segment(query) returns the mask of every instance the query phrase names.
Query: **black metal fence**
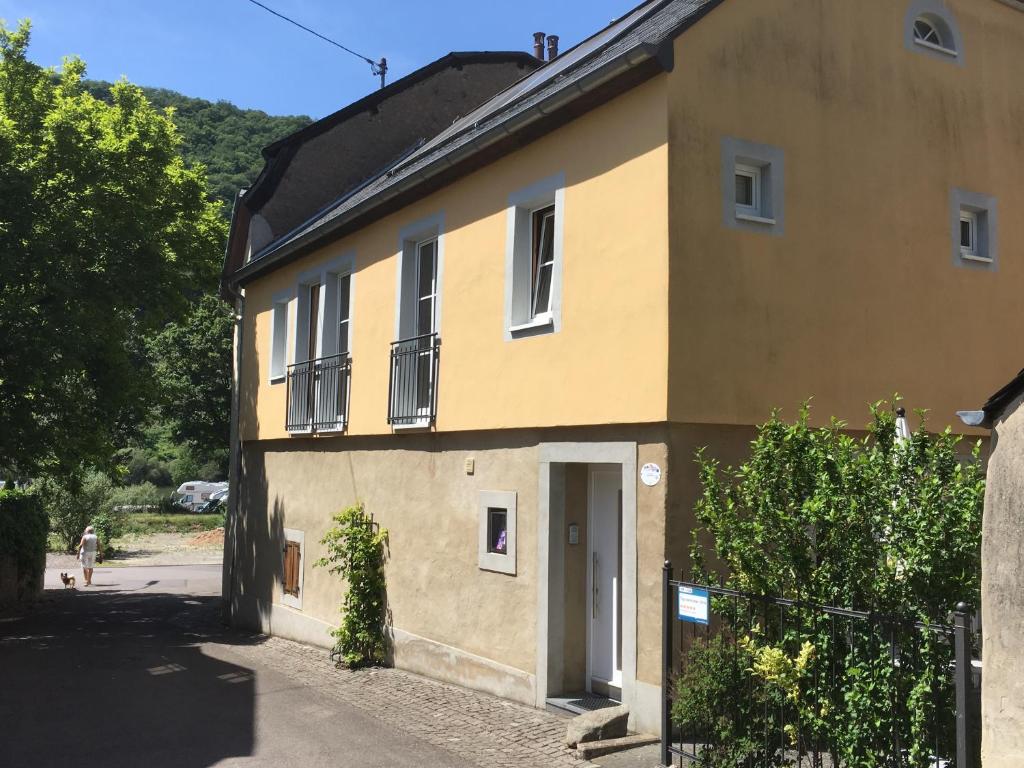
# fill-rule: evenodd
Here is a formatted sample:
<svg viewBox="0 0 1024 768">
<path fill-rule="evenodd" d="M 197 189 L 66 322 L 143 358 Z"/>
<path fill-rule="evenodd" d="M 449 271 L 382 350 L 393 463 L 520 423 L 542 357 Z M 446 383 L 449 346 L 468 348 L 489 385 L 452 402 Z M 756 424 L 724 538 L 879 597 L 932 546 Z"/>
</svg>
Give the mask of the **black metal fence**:
<svg viewBox="0 0 1024 768">
<path fill-rule="evenodd" d="M 346 429 L 347 423 L 351 370 L 351 357 L 346 353 L 301 362 L 288 366 L 287 381 L 286 428 L 290 432 L 303 431 L 342 431 Z"/>
<path fill-rule="evenodd" d="M 425 425 L 435 423 L 440 339 L 435 332 L 397 341 L 391 344 L 388 423 L 394 425 Z"/>
<path fill-rule="evenodd" d="M 663 668 L 662 763 L 666 765 L 744 768 L 874 766 L 881 768 L 978 768 L 980 764 L 980 665 L 972 660 L 977 642 L 965 604 L 958 604 L 951 624 L 929 624 L 898 617 L 812 604 L 798 600 L 753 595 L 722 587 L 673 580 L 670 562 L 663 572 Z"/>
</svg>

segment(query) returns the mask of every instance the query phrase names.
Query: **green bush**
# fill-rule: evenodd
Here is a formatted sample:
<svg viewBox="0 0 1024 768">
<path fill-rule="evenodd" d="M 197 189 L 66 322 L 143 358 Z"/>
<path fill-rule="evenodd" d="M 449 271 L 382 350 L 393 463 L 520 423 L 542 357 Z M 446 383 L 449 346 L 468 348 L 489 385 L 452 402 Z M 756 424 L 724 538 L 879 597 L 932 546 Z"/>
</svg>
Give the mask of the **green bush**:
<svg viewBox="0 0 1024 768">
<path fill-rule="evenodd" d="M 678 725 L 707 728 L 720 745 L 702 757 L 702 765 L 736 765 L 752 754 L 757 765 L 774 765 L 785 758 L 781 747 L 759 756 L 751 734 L 785 732 L 788 750 L 800 750 L 812 743 L 826 745 L 834 764 L 873 768 L 889 765 L 882 744 L 900 743 L 910 765 L 924 765 L 935 750 L 950 755 L 954 706 L 949 674 L 950 646 L 930 631 L 917 632 L 912 622 L 943 624 L 958 601 L 980 604 L 980 536 L 985 477 L 977 444 L 968 456 L 958 449 L 959 438 L 949 430 L 928 434 L 923 425 L 905 441 L 895 440 L 895 414 L 880 403 L 872 408 L 873 420 L 864 439 L 851 436 L 837 420 L 822 428 L 811 428 L 806 405 L 791 425 L 774 416 L 759 428 L 748 459 L 739 468 L 723 468 L 702 452 L 698 457 L 703 492 L 696 506 L 698 524 L 691 550 L 694 581 L 723 584 L 737 591 L 871 612 L 886 617 L 886 622 L 823 620 L 814 609 L 790 608 L 785 620 L 775 610 L 739 610 L 724 597 L 711 602 L 736 650 L 750 657 L 739 682 L 723 688 L 721 648 L 714 644 L 693 651 L 678 685 L 673 715 Z M 739 717 L 726 723 L 719 712 L 726 701 Z M 893 663 L 893 647 L 900 648 L 899 665 Z M 746 699 L 730 702 L 739 690 Z"/>
<path fill-rule="evenodd" d="M 350 668 L 382 663 L 385 656 L 385 619 L 384 606 L 386 586 L 384 572 L 385 550 L 388 534 L 387 529 L 380 529 L 360 503 L 334 516 L 335 525 L 327 532 L 321 541 L 328 553 L 314 564 L 318 567 L 324 567 L 345 579 L 347 587 L 342 606 L 342 623 L 332 634 L 337 639 L 335 649 Z"/>
<path fill-rule="evenodd" d="M 45 559 L 48 524 L 47 515 L 38 497 L 34 494 L 16 490 L 0 490 L 0 558 L 14 560 L 19 573 L 19 581 L 27 578 L 33 589 L 42 577 L 45 566 Z"/>
<path fill-rule="evenodd" d="M 74 552 L 87 525 L 95 525 L 100 541 L 100 553 L 107 552 L 112 539 L 118 534 L 121 517 L 112 510 L 113 484 L 108 477 L 98 472 L 79 473 L 61 477 L 43 477 L 34 484 L 34 492 L 40 499 L 48 515 L 51 531 L 56 535 L 67 552 Z"/>
</svg>

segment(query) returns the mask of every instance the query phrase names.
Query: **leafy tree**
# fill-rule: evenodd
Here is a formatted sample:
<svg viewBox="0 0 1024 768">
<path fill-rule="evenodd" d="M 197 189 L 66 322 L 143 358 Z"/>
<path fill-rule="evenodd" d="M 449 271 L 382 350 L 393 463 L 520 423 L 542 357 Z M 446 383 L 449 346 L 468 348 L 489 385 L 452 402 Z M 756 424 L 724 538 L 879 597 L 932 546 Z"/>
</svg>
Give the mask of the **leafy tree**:
<svg viewBox="0 0 1024 768">
<path fill-rule="evenodd" d="M 272 116 L 258 110 L 244 110 L 225 101 L 212 102 L 186 96 L 168 89 L 143 87 L 142 91 L 153 106 L 163 109 L 172 108 L 171 117 L 182 137 L 181 152 L 188 165 L 204 165 L 208 174 L 210 195 L 224 203 L 222 211 L 229 216 L 237 191 L 252 184 L 260 173 L 263 163 L 261 152 L 263 147 L 309 124 L 312 120 L 306 116 Z M 84 85 L 93 96 L 104 101 L 111 101 L 112 84 L 101 81 L 85 81 Z"/>
<path fill-rule="evenodd" d="M 228 441 L 229 433 L 233 314 L 228 306 L 215 295 L 206 295 L 197 301 L 183 320 L 169 325 L 150 341 L 150 353 L 160 385 L 159 413 L 169 425 L 171 433 L 176 440 L 189 443 L 194 454 L 206 462 L 220 460 Z"/>
<path fill-rule="evenodd" d="M 86 527 L 90 524 L 96 526 L 101 546 L 105 548 L 118 532 L 116 523 L 108 523 L 112 518 L 112 502 L 113 484 L 107 476 L 98 472 L 73 472 L 61 477 L 48 476 L 41 479 L 33 485 L 33 493 L 41 499 L 50 521 L 50 529 L 58 538 L 66 551 L 73 552 Z"/>
<path fill-rule="evenodd" d="M 153 385 L 142 339 L 180 314 L 190 297 L 214 282 L 226 229 L 217 205 L 208 201 L 202 167 L 188 168 L 178 154 L 182 140 L 170 119 L 150 105 L 139 88 L 122 82 L 111 87 L 109 104 L 95 98 L 82 87 L 83 62 L 68 58 L 60 74 L 28 62 L 29 24 L 24 21 L 15 32 L 0 26 L 0 189 L 0 283 L 4 286 L 0 307 L 0 462 L 23 475 L 47 466 L 68 470 L 85 461 L 108 462 L 114 443 L 143 418 Z"/>
<path fill-rule="evenodd" d="M 805 405 L 795 423 L 785 423 L 775 415 L 759 429 L 748 459 L 738 468 L 725 469 L 703 452 L 698 457 L 703 493 L 696 507 L 698 526 L 691 551 L 696 581 L 720 581 L 739 592 L 871 612 L 878 620 L 829 619 L 812 607 L 766 608 L 755 599 L 718 598 L 712 604 L 732 642 L 701 644 L 690 651 L 686 670 L 679 680 L 674 718 L 679 725 L 712 735 L 701 764 L 734 766 L 749 759 L 766 766 L 787 764 L 777 734 L 784 733 L 789 751 L 824 745 L 836 764 L 872 768 L 890 764 L 886 755 L 899 748 L 908 765 L 926 765 L 936 746 L 950 755 L 953 711 L 948 638 L 913 623 L 945 624 L 957 601 L 980 604 L 980 538 L 985 479 L 977 445 L 966 460 L 957 453 L 959 438 L 949 431 L 929 435 L 923 425 L 903 444 L 895 439 L 895 415 L 876 403 L 868 435 L 860 440 L 843 431 L 846 425 L 835 420 L 826 428 L 810 428 Z M 729 714 L 722 709 L 740 691 L 742 700 Z"/>
</svg>

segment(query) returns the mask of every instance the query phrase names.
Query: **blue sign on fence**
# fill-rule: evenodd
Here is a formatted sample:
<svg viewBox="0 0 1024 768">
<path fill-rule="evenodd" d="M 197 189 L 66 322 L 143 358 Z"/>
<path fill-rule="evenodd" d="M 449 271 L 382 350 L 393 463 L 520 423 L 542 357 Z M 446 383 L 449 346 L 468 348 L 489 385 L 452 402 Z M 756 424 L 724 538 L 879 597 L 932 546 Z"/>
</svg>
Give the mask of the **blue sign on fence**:
<svg viewBox="0 0 1024 768">
<path fill-rule="evenodd" d="M 707 625 L 709 614 L 709 596 L 707 590 L 682 586 L 678 586 L 678 606 L 677 613 L 678 619 L 694 623 Z"/>
</svg>

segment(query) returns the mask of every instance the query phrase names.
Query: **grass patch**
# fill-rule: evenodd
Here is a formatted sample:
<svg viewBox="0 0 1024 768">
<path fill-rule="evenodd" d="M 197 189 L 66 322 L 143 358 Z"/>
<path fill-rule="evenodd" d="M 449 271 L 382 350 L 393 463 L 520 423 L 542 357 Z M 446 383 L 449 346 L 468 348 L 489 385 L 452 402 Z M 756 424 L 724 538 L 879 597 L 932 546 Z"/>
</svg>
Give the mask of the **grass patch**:
<svg viewBox="0 0 1024 768">
<path fill-rule="evenodd" d="M 176 514 L 154 513 L 134 513 L 129 515 L 124 530 L 125 535 L 146 535 L 158 533 L 195 533 L 213 529 L 222 526 L 224 522 L 223 516 L 219 514 Z"/>
</svg>

